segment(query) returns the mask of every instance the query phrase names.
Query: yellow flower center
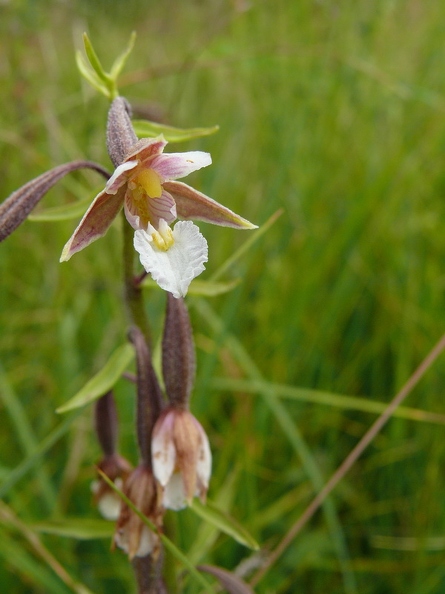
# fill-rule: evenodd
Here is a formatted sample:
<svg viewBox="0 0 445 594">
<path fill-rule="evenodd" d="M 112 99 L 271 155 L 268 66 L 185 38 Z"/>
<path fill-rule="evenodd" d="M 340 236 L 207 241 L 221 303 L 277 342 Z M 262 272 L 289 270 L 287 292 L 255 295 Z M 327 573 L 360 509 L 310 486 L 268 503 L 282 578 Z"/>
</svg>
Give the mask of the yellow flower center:
<svg viewBox="0 0 445 594">
<path fill-rule="evenodd" d="M 159 230 L 156 230 L 151 233 L 152 240 L 155 245 L 159 250 L 166 251 L 175 243 L 172 231 L 168 225 L 163 226 L 165 227 L 160 226 Z"/>
<path fill-rule="evenodd" d="M 161 181 L 160 177 L 154 169 L 149 168 L 145 169 L 136 177 L 135 182 L 144 189 L 147 195 L 151 198 L 157 198 L 161 197 L 162 193 L 162 188 Z"/>
</svg>

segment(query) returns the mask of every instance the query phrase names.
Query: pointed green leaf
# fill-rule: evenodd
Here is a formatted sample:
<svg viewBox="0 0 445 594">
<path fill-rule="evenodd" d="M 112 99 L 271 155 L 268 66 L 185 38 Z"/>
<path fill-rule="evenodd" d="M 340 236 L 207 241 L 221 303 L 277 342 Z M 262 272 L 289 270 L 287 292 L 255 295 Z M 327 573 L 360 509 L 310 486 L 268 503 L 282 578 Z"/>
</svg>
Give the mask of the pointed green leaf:
<svg viewBox="0 0 445 594">
<path fill-rule="evenodd" d="M 33 530 L 42 533 L 51 534 L 71 538 L 78 540 L 88 540 L 104 538 L 111 538 L 115 529 L 114 523 L 102 519 L 80 518 L 65 518 L 61 520 L 52 520 L 37 523 L 31 526 Z"/>
<path fill-rule="evenodd" d="M 113 387 L 134 357 L 134 348 L 129 344 L 125 344 L 115 350 L 103 368 L 92 378 L 85 385 L 82 389 L 65 404 L 56 410 L 57 413 L 64 413 L 81 407 L 92 402 L 100 397 Z"/>
<path fill-rule="evenodd" d="M 95 72 L 89 67 L 84 57 L 80 52 L 76 52 L 76 63 L 79 70 L 81 74 L 91 85 L 91 86 L 104 95 L 108 98 L 110 98 L 110 94 L 109 90 L 106 85 L 102 82 Z"/>
<path fill-rule="evenodd" d="M 213 134 L 219 130 L 219 126 L 193 128 L 183 129 L 165 125 L 146 120 L 134 120 L 133 125 L 136 135 L 140 137 L 156 137 L 162 134 L 168 142 L 180 142 L 190 140 L 196 138 Z"/>
<path fill-rule="evenodd" d="M 112 82 L 112 79 L 108 73 L 106 73 L 97 55 L 87 34 L 88 33 L 84 33 L 83 38 L 85 51 L 91 66 L 94 70 L 98 76 L 106 85 L 108 87 L 109 83 Z"/>
<path fill-rule="evenodd" d="M 226 293 L 234 289 L 240 283 L 240 279 L 236 279 L 226 282 L 217 282 L 201 280 L 193 280 L 188 290 L 188 294 L 197 296 L 212 297 Z M 145 288 L 158 288 L 157 283 L 152 278 L 147 276 L 140 285 Z"/>
<path fill-rule="evenodd" d="M 116 81 L 124 66 L 134 46 L 136 38 L 136 33 L 137 32 L 133 31 L 130 37 L 130 39 L 126 49 L 117 57 L 111 69 L 110 74 L 111 79 Z"/>
<path fill-rule="evenodd" d="M 70 220 L 77 219 L 83 216 L 84 213 L 91 203 L 91 197 L 86 198 L 86 199 L 65 205 L 42 209 L 29 215 L 28 220 L 40 222 Z"/>
<path fill-rule="evenodd" d="M 205 505 L 195 498 L 190 506 L 190 507 L 198 516 L 212 524 L 244 546 L 254 550 L 259 550 L 259 545 L 255 540 L 239 523 L 224 512 L 220 510 L 213 504 L 208 501 Z"/>
</svg>

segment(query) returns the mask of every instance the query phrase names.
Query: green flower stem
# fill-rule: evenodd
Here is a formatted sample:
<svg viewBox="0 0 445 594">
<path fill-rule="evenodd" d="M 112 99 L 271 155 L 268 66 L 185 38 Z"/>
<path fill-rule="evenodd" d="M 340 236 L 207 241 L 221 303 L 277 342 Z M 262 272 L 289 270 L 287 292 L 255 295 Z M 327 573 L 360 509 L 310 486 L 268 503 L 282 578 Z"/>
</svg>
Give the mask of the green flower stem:
<svg viewBox="0 0 445 594">
<path fill-rule="evenodd" d="M 123 258 L 125 293 L 125 300 L 131 323 L 139 327 L 144 335 L 148 345 L 151 343 L 150 338 L 151 335 L 148 320 L 145 311 L 141 286 L 135 282 L 134 271 L 134 257 L 135 251 L 133 245 L 133 230 L 126 218 L 124 212 L 122 212 L 123 228 Z"/>
</svg>

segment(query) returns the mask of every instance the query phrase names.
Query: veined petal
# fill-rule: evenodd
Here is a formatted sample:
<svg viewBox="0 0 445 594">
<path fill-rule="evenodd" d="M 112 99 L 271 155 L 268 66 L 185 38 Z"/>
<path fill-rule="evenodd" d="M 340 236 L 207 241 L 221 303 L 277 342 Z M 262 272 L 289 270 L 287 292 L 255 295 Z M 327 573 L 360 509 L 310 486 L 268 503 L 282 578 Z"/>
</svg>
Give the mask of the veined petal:
<svg viewBox="0 0 445 594">
<path fill-rule="evenodd" d="M 159 226 L 160 219 L 164 219 L 168 223 L 173 222 L 177 217 L 176 203 L 171 195 L 163 189 L 162 192 L 161 197 L 152 199 L 149 200 L 148 205 L 150 215 L 151 223 L 157 230 Z"/>
<path fill-rule="evenodd" d="M 156 230 L 159 226 L 160 219 L 164 219 L 167 223 L 171 223 L 177 218 L 176 205 L 171 195 L 163 190 L 160 198 L 151 198 L 145 195 L 135 200 L 132 191 L 128 189 L 125 196 L 125 214 L 128 221 L 135 230 L 140 229 L 146 230 L 149 222 Z"/>
<path fill-rule="evenodd" d="M 161 154 L 167 143 L 163 135 L 153 138 L 144 138 L 139 140 L 131 149 L 128 155 L 126 155 L 125 161 L 137 159 L 140 163 L 144 163 L 152 158 L 153 156 Z"/>
<path fill-rule="evenodd" d="M 175 181 L 169 181 L 164 183 L 163 187 L 170 193 L 176 202 L 178 216 L 184 219 L 191 219 L 200 220 L 217 225 L 241 229 L 255 229 L 257 226 L 205 195 L 184 183 Z"/>
<path fill-rule="evenodd" d="M 64 248 L 60 258 L 60 262 L 69 260 L 73 254 L 83 249 L 97 239 L 104 235 L 121 209 L 123 204 L 126 186 L 122 186 L 115 194 L 109 194 L 104 190 L 97 195 Z"/>
<path fill-rule="evenodd" d="M 133 160 L 131 161 L 127 161 L 118 166 L 114 172 L 112 176 L 108 181 L 106 185 L 105 190 L 108 194 L 115 194 L 123 185 L 127 183 L 129 177 L 126 172 L 135 168 L 138 164 L 138 160 Z"/>
<path fill-rule="evenodd" d="M 200 151 L 192 151 L 181 153 L 167 153 L 161 154 L 153 158 L 150 162 L 150 167 L 156 171 L 164 181 L 172 180 L 184 177 L 197 170 L 210 165 L 212 161 L 210 154 Z"/>
<path fill-rule="evenodd" d="M 161 288 L 170 292 L 177 298 L 185 296 L 191 281 L 205 269 L 204 262 L 208 261 L 208 249 L 207 242 L 199 231 L 198 227 L 189 221 L 176 223 L 173 232 L 174 244 L 166 251 L 159 250 L 154 244 L 150 234 L 143 230 L 136 230 L 134 240 L 134 246 L 140 255 L 140 260 L 146 271 L 150 273 Z"/>
</svg>

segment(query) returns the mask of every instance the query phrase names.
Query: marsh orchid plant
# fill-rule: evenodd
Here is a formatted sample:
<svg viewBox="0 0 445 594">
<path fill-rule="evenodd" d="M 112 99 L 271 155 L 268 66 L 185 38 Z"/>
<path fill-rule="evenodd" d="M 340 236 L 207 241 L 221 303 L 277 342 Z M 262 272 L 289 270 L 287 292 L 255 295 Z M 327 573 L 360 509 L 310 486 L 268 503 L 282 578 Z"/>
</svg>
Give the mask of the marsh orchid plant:
<svg viewBox="0 0 445 594">
<path fill-rule="evenodd" d="M 58 166 L 24 185 L 0 205 L 0 242 L 16 230 L 46 193 L 66 174 L 84 168 L 95 170 L 106 179 L 105 187 L 94 199 L 63 249 L 60 261 L 66 261 L 98 239 L 104 236 L 118 215 L 123 210 L 123 261 L 125 285 L 125 303 L 131 326 L 128 336 L 136 362 L 136 375 L 130 378 L 136 383 L 136 431 L 139 459 L 135 468 L 118 452 L 118 420 L 112 381 L 100 398 L 95 393 L 95 431 L 103 454 L 97 465 L 97 477 L 92 486 L 95 501 L 100 513 L 107 519 L 117 521 L 113 544 L 127 553 L 133 565 L 140 592 L 168 592 L 163 576 L 162 534 L 166 509 L 179 510 L 192 504 L 195 496 L 205 503 L 210 480 L 212 460 L 210 443 L 203 427 L 189 409 L 196 368 L 192 326 L 184 298 L 193 279 L 202 273 L 208 260 L 208 243 L 193 220 L 239 229 L 254 229 L 255 225 L 191 186 L 177 180 L 210 165 L 212 161 L 208 153 L 199 151 L 165 152 L 168 142 L 161 131 L 152 137 L 138 139 L 133 126 L 130 103 L 117 93 L 116 79 L 132 46 L 117 60 L 109 73 L 104 71 L 86 36 L 85 47 L 91 67 L 78 55 L 78 64 L 81 72 L 94 87 L 110 99 L 107 127 L 107 149 L 115 171 L 111 173 L 97 163 L 80 160 Z M 140 281 L 147 273 L 168 294 L 162 342 L 162 379 L 155 371 L 152 361 L 150 343 L 151 335 Z M 248 591 L 239 579 L 234 576 L 223 584 L 232 592 Z M 133 266 L 136 252 L 145 273 L 136 273 Z M 216 576 L 228 573 L 217 569 L 208 572 Z"/>
</svg>

